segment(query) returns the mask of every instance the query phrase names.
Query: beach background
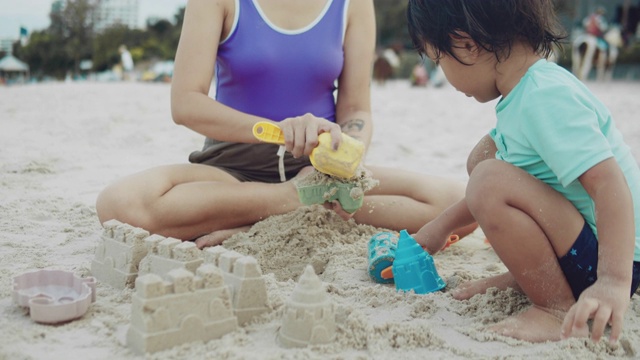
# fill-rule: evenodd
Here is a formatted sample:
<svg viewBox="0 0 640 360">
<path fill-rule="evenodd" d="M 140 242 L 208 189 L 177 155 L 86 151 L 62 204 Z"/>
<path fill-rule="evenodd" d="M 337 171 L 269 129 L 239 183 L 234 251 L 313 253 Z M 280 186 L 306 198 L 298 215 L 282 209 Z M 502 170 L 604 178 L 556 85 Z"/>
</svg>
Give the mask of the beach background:
<svg viewBox="0 0 640 360">
<path fill-rule="evenodd" d="M 33 323 L 26 310 L 12 303 L 12 278 L 31 269 L 63 269 L 84 277 L 91 276 L 90 265 L 102 230 L 95 213 L 95 197 L 104 186 L 123 176 L 156 165 L 186 162 L 188 153 L 202 146 L 203 137 L 172 122 L 169 105 L 170 84 L 125 82 L 102 83 L 80 82 L 0 87 L 0 359 L 142 359 L 127 347 L 125 337 L 131 312 L 132 289 L 119 290 L 98 282 L 96 300 L 82 318 L 56 326 Z M 448 292 L 461 281 L 496 275 L 505 269 L 479 231 L 433 257 L 439 274 L 448 284 L 443 291 L 425 295 L 397 293 L 394 286 L 372 283 L 367 274 L 367 244 L 370 236 L 382 230 L 346 222 L 316 206 L 265 219 L 249 230 L 230 239 L 224 246 L 257 258 L 266 278 L 271 311 L 221 338 L 205 343 L 197 341 L 145 356 L 150 359 L 470 359 L 520 359 L 524 358 L 577 359 L 640 358 L 640 295 L 635 295 L 626 314 L 623 336 L 617 345 L 583 339 L 571 339 L 554 343 L 532 344 L 487 333 L 482 329 L 529 306 L 526 298 L 512 291 L 490 291 L 466 301 L 455 301 Z M 372 86 L 373 115 L 376 128 L 366 164 L 388 166 L 447 177 L 455 181 L 466 181 L 466 156 L 478 140 L 491 129 L 495 121 L 494 102 L 482 105 L 447 86 L 414 88 L 406 81 L 399 80 Z M 275 342 L 282 310 L 306 264 L 312 264 L 336 306 L 337 337 L 333 343 L 299 349 L 284 349 Z M 636 158 L 640 160 L 640 123 L 638 119 L 640 82 L 588 83 L 589 88 L 608 106 Z M 528 234 L 513 234 L 513 241 L 523 241 Z"/>
</svg>

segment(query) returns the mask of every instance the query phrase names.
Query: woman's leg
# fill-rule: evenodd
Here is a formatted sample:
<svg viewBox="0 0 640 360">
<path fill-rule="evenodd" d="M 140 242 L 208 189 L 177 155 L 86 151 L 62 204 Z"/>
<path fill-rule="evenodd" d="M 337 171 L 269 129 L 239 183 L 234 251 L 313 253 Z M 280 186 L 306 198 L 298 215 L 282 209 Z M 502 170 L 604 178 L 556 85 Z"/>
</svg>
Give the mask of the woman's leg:
<svg viewBox="0 0 640 360">
<path fill-rule="evenodd" d="M 186 164 L 158 167 L 128 176 L 104 189 L 98 197 L 96 206 L 100 222 L 115 219 L 145 229 L 153 233 L 185 240 L 198 238 L 197 243 L 199 247 L 219 244 L 228 237 L 269 216 L 287 213 L 301 206 L 295 187 L 291 182 L 272 184 L 239 181 L 220 169 L 205 165 Z M 363 207 L 354 214 L 355 222 L 396 230 L 405 229 L 410 232 L 415 232 L 425 223 L 431 220 L 447 207 L 462 198 L 465 185 L 453 181 L 394 169 L 372 167 L 373 178 L 379 180 L 380 185 L 366 193 Z M 458 236 L 464 236 L 476 229 L 476 223 L 457 231 Z"/>
<path fill-rule="evenodd" d="M 100 222 L 114 219 L 145 229 L 153 233 L 185 240 L 190 240 L 220 230 L 228 230 L 251 225 L 272 215 L 287 213 L 300 206 L 295 187 L 291 182 L 272 184 L 249 182 L 240 182 L 222 170 L 207 165 L 186 164 L 157 167 L 127 177 L 109 186 L 99 194 L 96 205 Z"/>
<path fill-rule="evenodd" d="M 366 193 L 363 205 L 354 215 L 356 222 L 399 231 L 405 229 L 410 233 L 415 233 L 426 223 L 432 220 L 446 208 L 463 198 L 465 185 L 452 180 L 397 169 L 377 167 L 369 167 L 373 178 L 379 180 L 379 185 Z M 458 229 L 457 233 L 461 238 L 476 229 L 477 224 L 472 224 L 464 228 Z"/>
<path fill-rule="evenodd" d="M 533 304 L 531 308 L 494 326 L 493 330 L 506 335 L 530 341 L 559 340 L 562 317 L 575 301 L 571 290 L 558 262 L 558 257 L 565 255 L 575 241 L 583 227 L 584 219 L 571 203 L 558 192 L 522 170 L 505 162 L 496 160 L 486 160 L 478 164 L 473 171 L 467 189 L 467 202 L 470 210 L 487 236 L 491 239 L 492 247 L 509 270 L 510 275 Z M 506 283 L 510 281 L 509 275 L 504 275 L 499 279 Z"/>
</svg>

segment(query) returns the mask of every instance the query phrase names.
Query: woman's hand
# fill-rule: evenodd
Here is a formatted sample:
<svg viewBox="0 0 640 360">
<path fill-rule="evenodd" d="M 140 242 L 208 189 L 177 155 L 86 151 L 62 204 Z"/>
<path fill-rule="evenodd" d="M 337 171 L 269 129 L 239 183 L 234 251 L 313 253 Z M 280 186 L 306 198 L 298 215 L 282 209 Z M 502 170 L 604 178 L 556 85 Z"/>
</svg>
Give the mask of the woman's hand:
<svg viewBox="0 0 640 360">
<path fill-rule="evenodd" d="M 311 152 L 318 144 L 318 135 L 325 132 L 331 132 L 332 148 L 337 150 L 341 141 L 341 130 L 340 126 L 323 118 L 319 118 L 309 113 L 301 116 L 284 119 L 278 124 L 285 136 L 285 144 L 286 150 L 290 152 L 293 156 L 297 158 L 304 155 L 308 156 Z"/>
</svg>

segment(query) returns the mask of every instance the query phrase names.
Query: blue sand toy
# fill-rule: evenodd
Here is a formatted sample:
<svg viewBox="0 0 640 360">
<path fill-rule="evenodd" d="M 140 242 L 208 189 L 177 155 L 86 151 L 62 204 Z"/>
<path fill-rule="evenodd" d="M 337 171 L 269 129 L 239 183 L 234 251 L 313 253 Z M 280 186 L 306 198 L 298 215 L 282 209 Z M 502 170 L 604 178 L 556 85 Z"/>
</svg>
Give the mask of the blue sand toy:
<svg viewBox="0 0 640 360">
<path fill-rule="evenodd" d="M 398 239 L 398 235 L 390 232 L 381 232 L 371 237 L 368 244 L 369 264 L 369 275 L 372 280 L 378 283 L 394 283 L 393 275 L 389 271 L 395 258 Z"/>
<path fill-rule="evenodd" d="M 413 290 L 416 294 L 424 294 L 438 291 L 444 288 L 446 284 L 438 274 L 432 257 L 404 230 L 402 230 L 395 251 L 395 260 L 392 260 L 392 271 L 397 291 L 409 291 Z"/>
<path fill-rule="evenodd" d="M 390 232 L 381 232 L 372 236 L 368 243 L 369 265 L 369 275 L 372 280 L 378 283 L 394 283 L 393 276 L 392 266 L 396 256 L 396 252 L 398 241 L 398 234 Z M 460 240 L 459 235 L 451 234 L 442 250 L 443 250 L 454 244 Z M 429 253 L 425 254 L 430 257 Z M 433 262 L 431 258 L 429 261 Z M 407 235 L 412 239 L 411 236 Z"/>
</svg>

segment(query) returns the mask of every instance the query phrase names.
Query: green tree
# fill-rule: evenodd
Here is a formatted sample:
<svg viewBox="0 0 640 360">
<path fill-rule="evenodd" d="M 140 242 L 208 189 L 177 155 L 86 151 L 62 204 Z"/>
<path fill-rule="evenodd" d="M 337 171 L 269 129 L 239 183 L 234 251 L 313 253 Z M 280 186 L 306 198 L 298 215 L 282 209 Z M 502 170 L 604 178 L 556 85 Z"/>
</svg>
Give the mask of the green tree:
<svg viewBox="0 0 640 360">
<path fill-rule="evenodd" d="M 51 24 L 46 30 L 33 32 L 27 45 L 23 47 L 18 41 L 14 46 L 15 55 L 29 64 L 32 76 L 41 79 L 48 75 L 61 79 L 70 71 L 77 75 L 80 71 L 79 67 L 81 60 L 92 59 L 94 71 L 105 71 L 120 62 L 118 47 L 124 44 L 130 49 L 135 62 L 146 60 L 172 60 L 175 56 L 184 17 L 184 7 L 177 10 L 172 22 L 165 18 L 147 23 L 147 30 L 131 29 L 122 25 L 115 25 L 97 34 L 94 29 L 96 2 L 89 0 L 68 0 L 63 8 L 50 14 Z"/>
<path fill-rule="evenodd" d="M 117 49 L 122 45 L 126 45 L 130 50 L 140 46 L 144 41 L 147 35 L 147 32 L 137 29 L 131 29 L 124 25 L 119 24 L 108 28 L 96 35 L 93 44 L 93 56 L 92 54 L 93 67 L 95 71 L 103 71 L 109 69 L 120 62 L 120 55 Z M 140 58 L 134 57 L 134 62 L 139 62 Z"/>
<path fill-rule="evenodd" d="M 377 30 L 377 43 L 379 46 L 386 47 L 393 45 L 401 44 L 406 47 L 411 47 L 407 27 L 406 8 L 409 0 L 374 0 Z"/>
<path fill-rule="evenodd" d="M 50 13 L 51 23 L 49 30 L 54 37 L 61 40 L 64 52 L 72 62 L 72 70 L 74 74 L 78 74 L 80 61 L 84 59 L 89 59 L 92 57 L 94 32 L 93 14 L 95 13 L 96 5 L 88 0 L 67 0 L 67 1 L 62 11 Z"/>
<path fill-rule="evenodd" d="M 67 69 L 72 65 L 70 59 L 64 51 L 62 40 L 47 30 L 32 32 L 27 46 L 18 46 L 14 49 L 17 57 L 29 64 L 31 76 L 41 79 L 46 76 L 51 76 L 61 79 L 65 76 Z"/>
</svg>

